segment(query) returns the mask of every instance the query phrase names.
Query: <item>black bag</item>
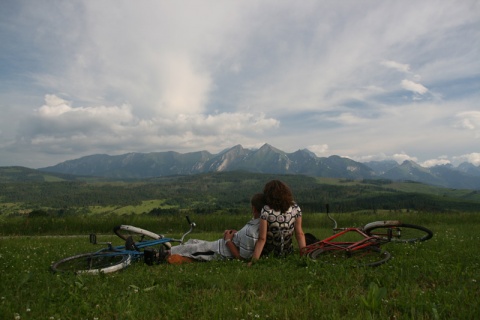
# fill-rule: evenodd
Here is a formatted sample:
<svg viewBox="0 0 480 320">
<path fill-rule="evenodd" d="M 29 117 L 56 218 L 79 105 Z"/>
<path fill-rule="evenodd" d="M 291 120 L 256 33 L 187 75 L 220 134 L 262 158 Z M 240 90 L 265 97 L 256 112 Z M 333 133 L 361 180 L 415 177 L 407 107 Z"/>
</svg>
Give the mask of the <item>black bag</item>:
<svg viewBox="0 0 480 320">
<path fill-rule="evenodd" d="M 152 265 L 156 262 L 156 250 L 152 249 L 145 249 L 144 252 L 144 261 L 146 264 L 151 266 Z"/>
<path fill-rule="evenodd" d="M 319 241 L 320 240 L 316 238 L 313 234 L 309 233 L 305 233 L 305 237 L 306 245 L 310 245 Z"/>
</svg>

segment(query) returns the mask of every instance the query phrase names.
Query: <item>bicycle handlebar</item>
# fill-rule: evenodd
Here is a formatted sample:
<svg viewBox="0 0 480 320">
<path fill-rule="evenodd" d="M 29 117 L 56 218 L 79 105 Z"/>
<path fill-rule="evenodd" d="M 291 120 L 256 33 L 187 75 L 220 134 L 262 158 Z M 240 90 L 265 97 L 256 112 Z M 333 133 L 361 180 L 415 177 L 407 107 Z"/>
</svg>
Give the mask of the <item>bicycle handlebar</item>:
<svg viewBox="0 0 480 320">
<path fill-rule="evenodd" d="M 333 230 L 335 231 L 337 228 L 338 230 L 337 225 L 337 221 L 332 217 L 331 216 L 329 210 L 329 204 L 326 204 L 326 210 L 327 216 L 334 224 Z"/>
<path fill-rule="evenodd" d="M 189 222 L 190 228 L 186 233 L 184 233 L 180 240 L 180 244 L 181 243 L 183 244 L 185 236 L 186 236 L 193 231 L 193 230 L 196 226 L 196 223 L 191 221 L 188 215 L 186 217 L 188 224 Z"/>
</svg>

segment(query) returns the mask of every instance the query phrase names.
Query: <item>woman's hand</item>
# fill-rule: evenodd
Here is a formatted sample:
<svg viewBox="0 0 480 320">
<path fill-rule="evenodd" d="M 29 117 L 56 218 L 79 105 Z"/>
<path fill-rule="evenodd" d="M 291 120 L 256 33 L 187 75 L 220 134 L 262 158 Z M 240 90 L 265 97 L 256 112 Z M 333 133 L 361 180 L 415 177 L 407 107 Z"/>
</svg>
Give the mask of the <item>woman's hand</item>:
<svg viewBox="0 0 480 320">
<path fill-rule="evenodd" d="M 225 230 L 224 235 L 224 240 L 232 240 L 234 235 L 237 233 L 237 230 L 232 229 L 230 230 Z"/>
</svg>

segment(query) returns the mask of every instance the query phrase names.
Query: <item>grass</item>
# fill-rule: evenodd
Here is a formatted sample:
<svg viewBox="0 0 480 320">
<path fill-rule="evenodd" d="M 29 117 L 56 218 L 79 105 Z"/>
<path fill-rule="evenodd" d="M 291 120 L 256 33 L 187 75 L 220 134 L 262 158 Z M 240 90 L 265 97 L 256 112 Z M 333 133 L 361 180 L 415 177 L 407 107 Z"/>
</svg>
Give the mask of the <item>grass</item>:
<svg viewBox="0 0 480 320">
<path fill-rule="evenodd" d="M 461 214 L 419 215 L 411 213 L 400 215 L 405 222 L 427 226 L 435 232 L 434 238 L 424 243 L 413 245 L 386 245 L 385 249 L 392 253 L 393 259 L 378 268 L 347 268 L 341 265 L 333 267 L 295 256 L 284 259 L 263 259 L 251 267 L 239 261 L 220 261 L 177 266 L 169 265 L 148 266 L 139 262 L 119 273 L 96 276 L 57 275 L 49 272 L 49 265 L 54 261 L 73 254 L 93 250 L 86 237 L 56 237 L 33 235 L 3 236 L 0 242 L 0 318 L 6 319 L 253 319 L 474 319 L 480 311 L 478 300 L 480 296 L 480 259 L 478 252 L 480 214 Z M 233 216 L 215 221 L 212 217 L 196 216 L 197 232 L 191 236 L 209 240 L 216 239 L 225 227 L 242 227 L 241 219 Z M 331 235 L 330 222 L 322 215 L 311 214 L 304 217 L 306 231 L 321 237 Z M 336 215 L 340 226 L 356 225 L 392 217 L 386 214 L 374 215 L 357 213 Z M 175 237 L 185 229 L 186 224 L 182 221 L 172 230 Z M 178 217 L 161 217 L 162 222 L 182 220 Z M 113 235 L 105 234 L 99 240 L 116 240 Z"/>
</svg>

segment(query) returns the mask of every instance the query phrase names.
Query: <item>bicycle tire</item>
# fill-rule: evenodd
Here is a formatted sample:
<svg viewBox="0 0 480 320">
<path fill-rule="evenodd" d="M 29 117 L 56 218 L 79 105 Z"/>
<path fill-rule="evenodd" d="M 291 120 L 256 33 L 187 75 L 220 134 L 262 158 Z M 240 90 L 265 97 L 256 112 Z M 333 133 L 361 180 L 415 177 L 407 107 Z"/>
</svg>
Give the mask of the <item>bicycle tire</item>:
<svg viewBox="0 0 480 320">
<path fill-rule="evenodd" d="M 349 245 L 343 244 L 341 245 L 327 245 L 311 252 L 307 255 L 310 259 L 315 260 L 332 265 L 349 265 L 353 267 L 375 267 L 383 264 L 391 259 L 391 254 L 387 251 L 382 251 L 379 247 L 373 246 L 369 246 L 355 250 L 344 250 Z"/>
<path fill-rule="evenodd" d="M 145 241 L 145 237 L 156 240 L 164 238 L 164 236 L 144 229 L 128 225 L 122 225 L 114 227 L 114 233 L 121 238 L 126 241 L 128 237 L 132 237 L 135 243 Z M 161 244 L 168 250 L 172 249 L 171 248 L 171 242 L 166 242 Z"/>
<path fill-rule="evenodd" d="M 136 237 L 141 237 L 137 240 L 139 241 L 143 240 L 144 236 L 155 240 L 163 238 L 163 236 L 147 230 L 132 226 L 128 225 L 119 225 L 121 226 L 116 226 L 114 229 L 114 233 L 125 241 L 129 236 Z M 133 239 L 136 240 L 138 239 Z"/>
<path fill-rule="evenodd" d="M 365 229 L 365 232 L 370 236 L 375 236 L 380 238 L 386 241 L 398 243 L 409 243 L 420 242 L 425 241 L 433 237 L 433 232 L 429 229 L 422 226 L 417 225 L 400 223 L 400 224 L 391 225 L 375 226 Z"/>
<path fill-rule="evenodd" d="M 88 253 L 80 254 L 62 259 L 51 265 L 52 271 L 60 273 L 90 274 L 110 273 L 121 270 L 131 264 L 132 260 L 132 256 L 125 253 L 103 252 L 98 253 Z"/>
</svg>

